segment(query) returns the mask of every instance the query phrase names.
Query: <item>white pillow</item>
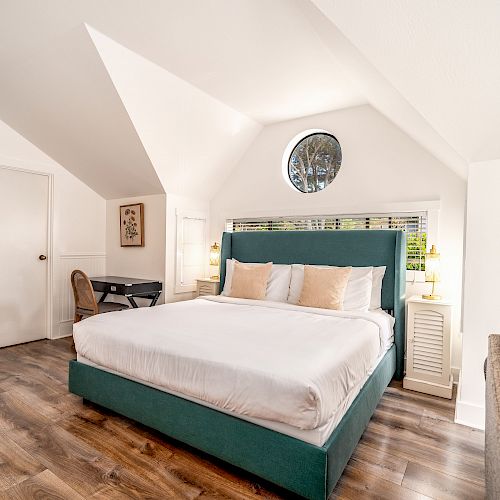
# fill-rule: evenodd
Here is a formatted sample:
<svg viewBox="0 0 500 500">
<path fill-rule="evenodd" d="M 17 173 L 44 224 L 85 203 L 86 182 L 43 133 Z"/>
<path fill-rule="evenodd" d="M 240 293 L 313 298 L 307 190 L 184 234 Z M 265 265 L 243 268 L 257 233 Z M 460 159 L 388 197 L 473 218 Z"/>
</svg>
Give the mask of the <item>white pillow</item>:
<svg viewBox="0 0 500 500">
<path fill-rule="evenodd" d="M 273 263 L 267 286 L 266 295 L 264 300 L 269 301 L 286 302 L 289 293 L 289 289 L 292 271 L 292 265 L 284 265 L 274 264 Z M 221 296 L 229 296 L 230 292 L 234 265 L 234 259 L 226 259 L 226 274 L 224 286 Z M 244 263 L 248 265 L 254 265 L 257 263 Z"/>
<path fill-rule="evenodd" d="M 372 291 L 370 305 L 369 309 L 372 310 L 381 308 L 381 303 L 382 283 L 386 270 L 386 266 L 379 266 L 373 268 L 373 278 Z"/>
<path fill-rule="evenodd" d="M 370 307 L 372 292 L 372 267 L 353 267 L 345 291 L 343 306 L 343 310 L 350 311 L 368 311 Z M 290 292 L 288 298 L 288 303 L 297 304 L 301 293 L 304 277 L 304 265 L 300 264 L 292 264 L 292 275 L 290 285 Z M 314 266 L 320 268 L 333 267 L 337 266 Z"/>
<path fill-rule="evenodd" d="M 372 293 L 372 281 L 373 267 L 353 267 L 348 282 L 344 298 L 343 309 L 347 311 L 368 311 L 370 304 Z"/>
</svg>

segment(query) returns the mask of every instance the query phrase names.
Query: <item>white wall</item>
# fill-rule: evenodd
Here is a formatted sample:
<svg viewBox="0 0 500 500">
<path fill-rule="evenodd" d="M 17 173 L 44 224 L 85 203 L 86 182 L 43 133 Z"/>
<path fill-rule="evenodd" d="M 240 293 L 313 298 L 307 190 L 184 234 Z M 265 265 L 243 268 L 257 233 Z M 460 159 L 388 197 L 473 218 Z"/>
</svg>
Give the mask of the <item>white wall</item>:
<svg viewBox="0 0 500 500">
<path fill-rule="evenodd" d="M 454 345 L 452 364 L 455 368 L 460 366 L 460 325 L 463 240 L 466 182 L 440 162 L 388 120 L 370 106 L 365 105 L 266 126 L 233 171 L 211 203 L 211 239 L 220 241 L 226 218 L 262 215 L 297 214 L 332 214 L 376 212 L 397 210 L 422 201 L 439 202 L 440 210 L 436 242 L 443 256 L 443 293 L 455 302 Z M 297 134 L 305 130 L 322 128 L 333 133 L 341 144 L 343 156 L 342 166 L 336 180 L 322 192 L 307 195 L 291 189 L 284 180 L 281 167 L 283 153 L 289 141 Z M 409 287 L 409 294 L 428 289 L 428 285 Z"/>
<path fill-rule="evenodd" d="M 106 233 L 107 274 L 112 275 L 160 279 L 163 283 L 163 292 L 159 303 L 193 299 L 194 293 L 175 293 L 175 287 L 176 256 L 177 250 L 176 242 L 177 224 L 176 215 L 178 211 L 195 211 L 209 214 L 209 202 L 184 197 L 172 194 L 107 200 Z M 143 202 L 145 206 L 145 247 L 121 247 L 119 231 L 119 206 L 125 204 Z M 117 296 L 110 296 L 110 300 L 128 303 L 124 299 Z M 137 299 L 138 305 L 148 305 L 148 301 Z M 207 247 L 207 265 L 209 255 Z"/>
<path fill-rule="evenodd" d="M 68 333 L 64 305 L 69 291 L 69 276 L 61 275 L 65 267 L 62 258 L 70 257 L 74 254 L 86 258 L 103 258 L 105 250 L 105 217 L 106 209 L 105 200 L 45 154 L 0 120 L 0 164 L 30 170 L 52 174 L 54 183 L 53 202 L 53 285 L 54 289 L 53 304 L 53 326 L 51 334 L 54 338 Z"/>
<path fill-rule="evenodd" d="M 238 112 L 170 72 L 140 56 L 90 27 L 87 27 L 101 58 L 164 188 L 165 192 L 184 196 L 209 200 L 217 190 L 220 178 L 225 178 L 233 166 L 260 131 L 261 126 L 243 114 Z"/>
<path fill-rule="evenodd" d="M 166 194 L 154 195 L 108 200 L 106 204 L 106 271 L 107 275 L 154 279 L 165 282 L 165 263 L 166 205 Z M 144 229 L 145 247 L 120 247 L 120 217 L 119 206 L 124 205 L 143 202 L 144 206 L 145 225 Z M 127 300 L 122 297 L 110 296 L 110 300 L 123 302 L 128 304 Z M 145 299 L 137 299 L 138 305 L 146 305 L 150 302 Z M 163 292 L 158 302 L 163 304 L 165 295 Z"/>
<path fill-rule="evenodd" d="M 492 333 L 500 333 L 500 300 L 498 290 L 500 275 L 496 262 L 500 254 L 500 234 L 496 217 L 500 210 L 500 200 L 496 191 L 500 185 L 500 160 L 486 162 L 477 163 L 470 165 L 467 198 L 466 250 L 465 259 L 463 353 L 462 372 L 456 410 L 456 420 L 467 425 L 484 429 L 484 398 L 485 388 L 483 370 L 483 364 L 487 354 L 487 336 Z"/>
</svg>

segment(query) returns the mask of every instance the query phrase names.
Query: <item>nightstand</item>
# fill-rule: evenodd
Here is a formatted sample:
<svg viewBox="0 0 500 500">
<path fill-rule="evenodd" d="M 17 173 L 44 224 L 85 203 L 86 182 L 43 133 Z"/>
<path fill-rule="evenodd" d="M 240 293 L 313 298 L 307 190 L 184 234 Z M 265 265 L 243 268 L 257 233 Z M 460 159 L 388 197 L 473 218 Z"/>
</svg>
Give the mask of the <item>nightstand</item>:
<svg viewBox="0 0 500 500">
<path fill-rule="evenodd" d="M 416 295 L 407 300 L 407 330 L 406 353 L 406 374 L 403 381 L 403 388 L 451 399 L 453 382 L 451 371 L 451 337 L 452 303 L 444 300 L 427 300 Z"/>
<path fill-rule="evenodd" d="M 208 278 L 197 279 L 197 288 L 196 290 L 197 296 L 212 295 L 219 295 L 219 288 L 220 280 L 216 279 Z"/>
</svg>

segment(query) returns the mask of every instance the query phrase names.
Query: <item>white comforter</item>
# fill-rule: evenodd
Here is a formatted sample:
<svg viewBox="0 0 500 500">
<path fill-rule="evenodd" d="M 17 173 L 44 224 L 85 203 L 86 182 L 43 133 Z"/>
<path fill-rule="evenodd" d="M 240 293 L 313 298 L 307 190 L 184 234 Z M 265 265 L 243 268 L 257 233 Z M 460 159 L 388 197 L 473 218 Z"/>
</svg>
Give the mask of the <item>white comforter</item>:
<svg viewBox="0 0 500 500">
<path fill-rule="evenodd" d="M 77 353 L 93 363 L 128 376 L 201 400 L 237 414 L 285 423 L 301 429 L 314 429 L 334 417 L 352 388 L 365 378 L 379 356 L 388 346 L 392 333 L 391 319 L 387 314 L 342 312 L 300 307 L 288 304 L 237 299 L 217 296 L 147 308 L 142 308 L 94 316 L 74 325 L 74 336 Z"/>
</svg>

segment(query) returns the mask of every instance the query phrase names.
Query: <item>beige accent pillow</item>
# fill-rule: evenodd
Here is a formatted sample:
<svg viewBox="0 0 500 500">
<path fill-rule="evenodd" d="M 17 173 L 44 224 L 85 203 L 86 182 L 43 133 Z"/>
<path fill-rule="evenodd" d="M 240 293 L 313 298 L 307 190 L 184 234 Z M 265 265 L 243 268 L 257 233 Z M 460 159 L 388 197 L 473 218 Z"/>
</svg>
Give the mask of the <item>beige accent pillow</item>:
<svg viewBox="0 0 500 500">
<path fill-rule="evenodd" d="M 346 267 L 318 268 L 320 267 L 304 265 L 304 280 L 302 289 L 298 304 L 302 306 L 338 310 L 342 310 L 345 291 L 352 268 Z"/>
<path fill-rule="evenodd" d="M 265 299 L 268 281 L 272 268 L 272 262 L 264 264 L 256 264 L 248 265 L 235 261 L 234 263 L 231 287 L 229 296 L 231 297 L 248 299 L 261 300 Z"/>
</svg>

